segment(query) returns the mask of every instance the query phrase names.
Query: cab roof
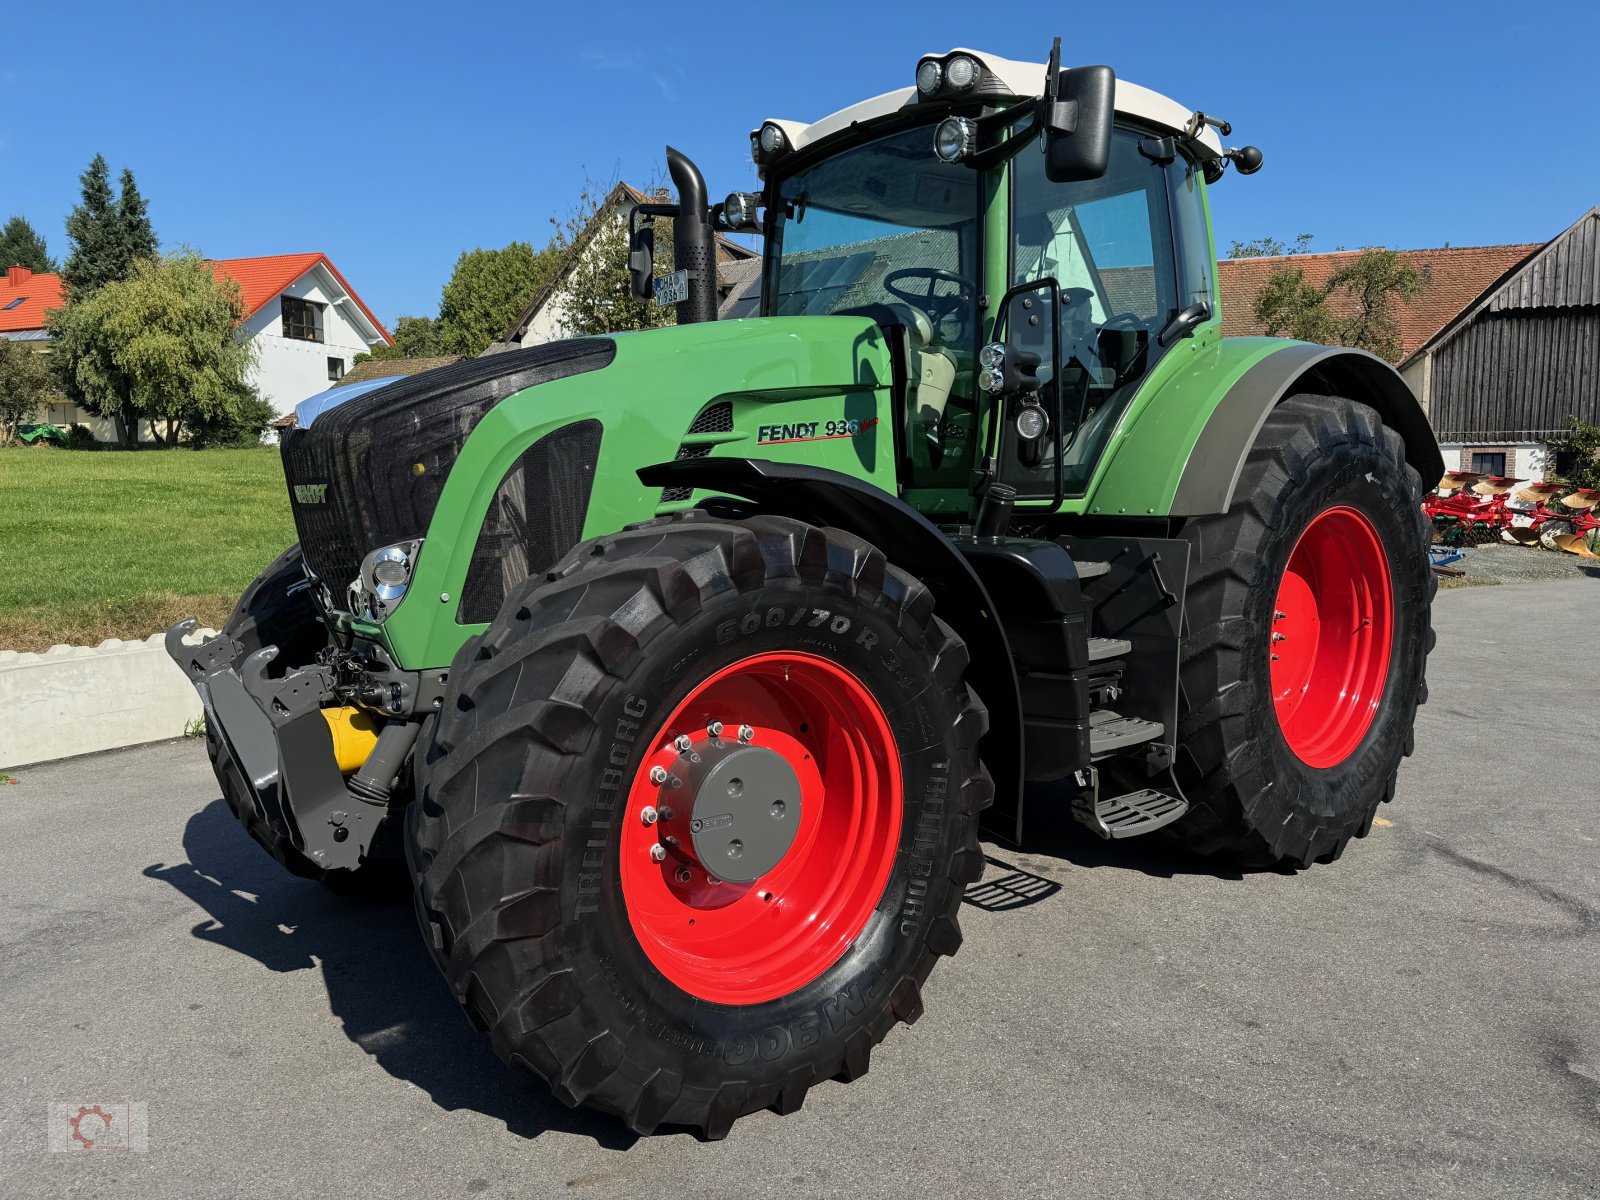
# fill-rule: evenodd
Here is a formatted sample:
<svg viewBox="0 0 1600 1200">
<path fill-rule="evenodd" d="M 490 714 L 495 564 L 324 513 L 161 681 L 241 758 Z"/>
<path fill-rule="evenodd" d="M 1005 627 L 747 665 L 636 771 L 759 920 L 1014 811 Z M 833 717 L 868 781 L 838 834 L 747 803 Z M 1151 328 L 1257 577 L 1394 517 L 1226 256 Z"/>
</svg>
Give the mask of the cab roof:
<svg viewBox="0 0 1600 1200">
<path fill-rule="evenodd" d="M 1197 134 L 1188 134 L 1194 111 L 1157 92 L 1118 78 L 1115 87 L 1115 108 L 1119 116 L 1130 117 L 1142 123 L 1189 139 L 1219 156 L 1224 152 L 1215 130 L 1203 124 Z M 873 121 L 916 106 L 919 95 L 915 86 L 907 86 L 857 103 L 810 123 L 774 118 L 770 122 L 782 128 L 792 149 L 798 150 L 848 128 L 853 124 Z M 908 75 L 915 71 L 917 63 L 930 58 L 945 60 L 960 53 L 973 57 L 1006 91 L 987 91 L 984 98 L 1005 99 L 1007 93 L 1018 98 L 1042 97 L 1047 68 L 1045 64 L 1012 60 L 960 46 L 944 54 L 926 54 L 910 65 Z"/>
</svg>

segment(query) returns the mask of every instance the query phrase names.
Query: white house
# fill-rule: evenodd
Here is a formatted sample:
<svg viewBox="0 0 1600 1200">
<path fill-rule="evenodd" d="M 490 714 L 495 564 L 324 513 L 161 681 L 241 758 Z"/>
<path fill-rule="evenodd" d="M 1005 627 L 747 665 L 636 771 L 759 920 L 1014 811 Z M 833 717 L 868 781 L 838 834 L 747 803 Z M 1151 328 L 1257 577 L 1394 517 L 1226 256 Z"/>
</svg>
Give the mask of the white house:
<svg viewBox="0 0 1600 1200">
<path fill-rule="evenodd" d="M 212 264 L 219 278 L 231 278 L 239 284 L 246 313 L 239 335 L 253 340 L 257 354 L 252 380 L 261 395 L 282 416 L 298 402 L 340 380 L 356 355 L 370 350 L 374 345 L 392 343 L 392 338 L 324 253 L 214 260 Z"/>
<path fill-rule="evenodd" d="M 292 410 L 295 404 L 342 379 L 356 355 L 394 340 L 324 253 L 313 253 L 216 260 L 210 262 L 218 277 L 233 279 L 239 286 L 245 311 L 239 335 L 254 342 L 257 357 L 250 380 L 280 416 Z M 0 279 L 0 336 L 47 345 L 46 312 L 64 302 L 59 277 L 12 267 Z M 114 424 L 69 404 L 51 405 L 46 419 L 63 426 L 78 424 L 87 426 L 100 440 L 115 440 Z"/>
<path fill-rule="evenodd" d="M 544 286 L 531 299 L 491 352 L 523 346 L 537 345 L 569 336 L 567 305 L 567 281 L 573 269 L 588 256 L 601 252 L 596 238 L 606 221 L 621 225 L 632 205 L 648 203 L 652 199 L 640 190 L 620 182 L 613 187 L 587 226 L 579 232 L 565 258 Z M 759 269 L 760 253 L 718 233 L 715 246 L 719 306 L 729 300 L 731 291 L 745 286 Z M 742 311 L 735 315 L 751 315 Z"/>
</svg>

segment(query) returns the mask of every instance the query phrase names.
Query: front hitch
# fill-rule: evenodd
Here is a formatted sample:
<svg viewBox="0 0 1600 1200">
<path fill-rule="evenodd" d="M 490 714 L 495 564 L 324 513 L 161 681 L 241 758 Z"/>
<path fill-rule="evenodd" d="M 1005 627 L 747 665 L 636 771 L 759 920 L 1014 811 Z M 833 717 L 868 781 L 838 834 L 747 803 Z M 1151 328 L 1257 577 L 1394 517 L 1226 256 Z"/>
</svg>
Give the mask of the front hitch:
<svg viewBox="0 0 1600 1200">
<path fill-rule="evenodd" d="M 171 626 L 164 638 L 167 652 L 190 679 L 202 699 L 209 731 L 228 749 L 246 779 L 256 811 L 322 869 L 354 869 L 363 864 L 388 813 L 388 792 L 417 732 L 413 723 L 395 722 L 386 726 L 373 753 L 374 767 L 393 768 L 379 786 L 366 777 L 360 790 L 351 788 L 340 771 L 323 707 L 337 696 L 334 670 L 321 664 L 290 670 L 275 679 L 266 673 L 280 650 L 271 645 L 247 654 L 237 640 L 222 634 L 195 645 L 185 641 L 197 623 L 188 617 Z"/>
</svg>

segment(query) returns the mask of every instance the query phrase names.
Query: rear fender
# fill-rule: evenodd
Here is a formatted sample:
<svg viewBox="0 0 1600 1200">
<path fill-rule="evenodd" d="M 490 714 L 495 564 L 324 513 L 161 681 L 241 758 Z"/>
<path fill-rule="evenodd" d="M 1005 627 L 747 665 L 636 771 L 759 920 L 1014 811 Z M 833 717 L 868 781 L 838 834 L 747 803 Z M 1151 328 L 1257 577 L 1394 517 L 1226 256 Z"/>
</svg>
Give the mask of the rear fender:
<svg viewBox="0 0 1600 1200">
<path fill-rule="evenodd" d="M 1338 395 L 1370 405 L 1404 440 L 1407 458 L 1429 488 L 1443 475 L 1444 462 L 1425 412 L 1403 379 L 1387 362 L 1365 351 L 1268 338 L 1228 338 L 1210 346 L 1196 347 L 1189 358 L 1162 378 L 1155 391 L 1136 400 L 1122 429 L 1118 431 L 1083 506 L 1090 515 L 1193 517 L 1228 511 L 1247 457 L 1272 408 L 1297 394 Z"/>
</svg>

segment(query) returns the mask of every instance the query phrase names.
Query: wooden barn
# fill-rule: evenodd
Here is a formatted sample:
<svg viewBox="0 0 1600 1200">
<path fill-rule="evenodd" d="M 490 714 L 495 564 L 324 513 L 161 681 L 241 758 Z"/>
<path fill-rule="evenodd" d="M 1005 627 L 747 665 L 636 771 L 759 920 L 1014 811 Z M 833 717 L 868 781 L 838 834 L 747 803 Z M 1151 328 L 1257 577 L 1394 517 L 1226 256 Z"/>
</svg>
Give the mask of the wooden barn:
<svg viewBox="0 0 1600 1200">
<path fill-rule="evenodd" d="M 1600 210 L 1597 206 L 1559 236 L 1535 250 L 1492 284 L 1399 365 L 1427 409 L 1450 467 L 1531 478 L 1570 469 L 1550 456 L 1549 444 L 1567 430 L 1571 417 L 1600 425 Z"/>
</svg>

